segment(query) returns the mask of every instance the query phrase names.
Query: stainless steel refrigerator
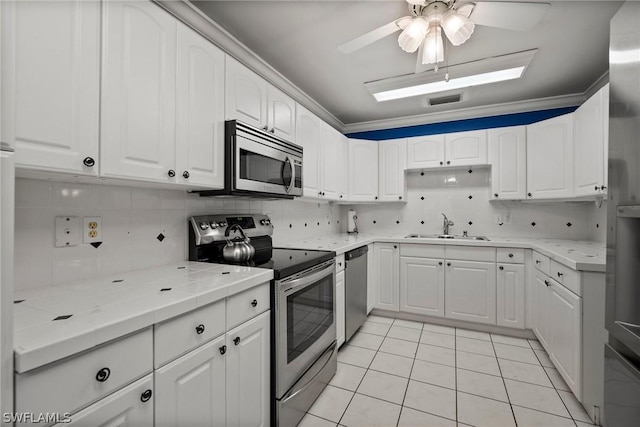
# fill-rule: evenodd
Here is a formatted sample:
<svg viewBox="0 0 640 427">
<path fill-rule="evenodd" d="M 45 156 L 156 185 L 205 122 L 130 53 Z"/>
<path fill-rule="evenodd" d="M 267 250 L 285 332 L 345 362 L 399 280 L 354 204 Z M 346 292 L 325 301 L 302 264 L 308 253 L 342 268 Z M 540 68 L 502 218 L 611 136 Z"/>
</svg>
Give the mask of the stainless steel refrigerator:
<svg viewBox="0 0 640 427">
<path fill-rule="evenodd" d="M 640 426 L 640 2 L 626 2 L 611 20 L 610 41 L 610 85 L 609 186 L 607 208 L 607 235 L 606 328 L 609 333 L 609 340 L 605 347 L 605 375 L 603 424 L 610 427 Z"/>
</svg>

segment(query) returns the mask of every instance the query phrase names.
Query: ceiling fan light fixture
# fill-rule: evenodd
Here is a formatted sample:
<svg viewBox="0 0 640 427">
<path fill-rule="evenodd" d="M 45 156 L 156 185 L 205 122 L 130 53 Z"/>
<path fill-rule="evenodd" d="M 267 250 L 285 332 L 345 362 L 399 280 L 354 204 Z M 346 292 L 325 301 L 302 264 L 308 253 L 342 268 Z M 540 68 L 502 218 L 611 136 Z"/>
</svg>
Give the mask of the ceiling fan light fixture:
<svg viewBox="0 0 640 427">
<path fill-rule="evenodd" d="M 406 52 L 412 53 L 416 51 L 425 38 L 429 29 L 428 23 L 421 17 L 415 17 L 406 27 L 401 33 L 398 38 L 398 45 Z"/>
<path fill-rule="evenodd" d="M 454 10 L 449 10 L 442 16 L 441 24 L 448 38 L 454 46 L 459 46 L 468 40 L 472 34 L 475 28 L 475 23 L 468 18 Z"/>
<path fill-rule="evenodd" d="M 440 26 L 434 25 L 429 30 L 424 41 L 422 60 L 422 64 L 431 64 L 444 61 L 444 48 L 442 36 L 442 30 Z"/>
<path fill-rule="evenodd" d="M 424 6 L 426 2 L 426 0 L 406 0 L 408 4 L 419 6 Z"/>
</svg>

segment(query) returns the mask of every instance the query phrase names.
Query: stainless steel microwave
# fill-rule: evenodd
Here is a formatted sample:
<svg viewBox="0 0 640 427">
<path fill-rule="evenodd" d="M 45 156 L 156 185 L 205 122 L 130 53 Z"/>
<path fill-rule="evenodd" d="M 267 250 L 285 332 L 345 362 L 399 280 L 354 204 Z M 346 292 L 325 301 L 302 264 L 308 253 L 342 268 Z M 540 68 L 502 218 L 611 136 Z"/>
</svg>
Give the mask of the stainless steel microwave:
<svg viewBox="0 0 640 427">
<path fill-rule="evenodd" d="M 303 147 L 284 140 L 267 131 L 246 124 L 236 120 L 225 121 L 225 186 L 223 190 L 208 190 L 199 192 L 201 196 L 240 196 L 262 198 L 287 198 L 291 199 L 295 196 L 302 196 L 303 190 L 302 183 Z"/>
</svg>

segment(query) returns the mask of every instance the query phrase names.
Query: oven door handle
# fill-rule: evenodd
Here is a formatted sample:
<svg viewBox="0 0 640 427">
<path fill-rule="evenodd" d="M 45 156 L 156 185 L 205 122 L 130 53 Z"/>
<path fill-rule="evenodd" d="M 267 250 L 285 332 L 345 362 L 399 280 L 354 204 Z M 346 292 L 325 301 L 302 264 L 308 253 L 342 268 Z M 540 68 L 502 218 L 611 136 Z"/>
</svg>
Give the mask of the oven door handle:
<svg viewBox="0 0 640 427">
<path fill-rule="evenodd" d="M 321 366 L 313 377 L 303 385 L 295 391 L 295 385 L 281 400 L 283 403 L 289 400 L 294 398 L 298 395 L 303 393 L 314 383 L 318 376 L 322 374 L 325 367 L 330 362 L 333 355 L 337 350 L 337 346 L 335 342 L 325 352 L 318 359 L 315 363 L 321 362 L 322 359 L 325 359 Z"/>
<path fill-rule="evenodd" d="M 315 272 L 310 275 L 301 277 L 293 280 L 289 282 L 284 282 L 279 285 L 285 288 L 282 292 L 285 296 L 286 295 L 308 285 L 313 283 L 319 279 L 323 277 L 328 276 L 327 272 L 332 273 L 336 266 L 333 263 L 319 271 Z"/>
</svg>

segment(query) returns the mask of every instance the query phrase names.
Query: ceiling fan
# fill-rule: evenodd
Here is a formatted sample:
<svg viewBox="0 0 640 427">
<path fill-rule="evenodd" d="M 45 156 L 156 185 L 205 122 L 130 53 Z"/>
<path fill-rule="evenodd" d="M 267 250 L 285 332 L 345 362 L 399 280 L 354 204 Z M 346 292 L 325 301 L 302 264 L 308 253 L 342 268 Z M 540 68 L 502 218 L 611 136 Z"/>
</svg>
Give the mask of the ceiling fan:
<svg viewBox="0 0 640 427">
<path fill-rule="evenodd" d="M 481 25 L 523 31 L 530 29 L 541 19 L 549 7 L 549 3 L 532 2 L 480 1 L 476 3 L 464 3 L 458 4 L 457 0 L 407 0 L 411 15 L 402 17 L 339 46 L 339 50 L 346 54 L 353 52 L 401 30 L 398 40 L 399 46 L 406 52 L 412 53 L 419 49 L 416 72 L 420 71 L 422 64 L 437 64 L 444 61 L 444 45 L 443 32 L 453 46 L 459 46 L 468 40 L 473 33 L 476 25 Z"/>
</svg>

